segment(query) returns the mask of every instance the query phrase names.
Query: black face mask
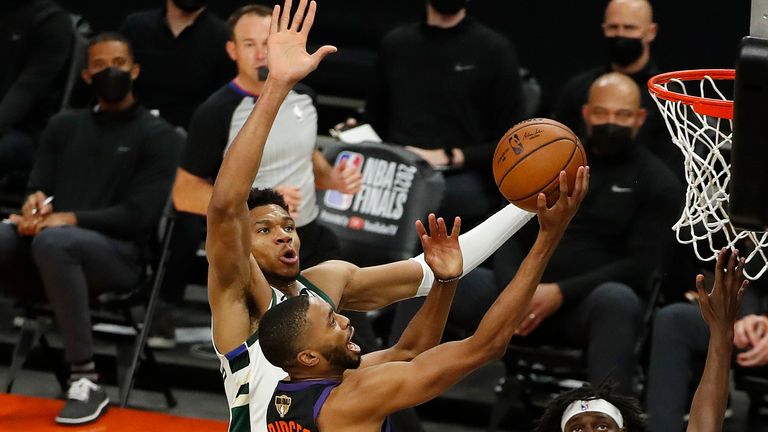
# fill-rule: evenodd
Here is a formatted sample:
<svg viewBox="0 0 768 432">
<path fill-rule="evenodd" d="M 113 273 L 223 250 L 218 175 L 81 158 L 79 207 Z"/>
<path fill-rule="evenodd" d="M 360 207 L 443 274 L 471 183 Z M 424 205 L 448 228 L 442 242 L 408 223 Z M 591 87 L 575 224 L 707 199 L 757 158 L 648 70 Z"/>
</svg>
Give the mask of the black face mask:
<svg viewBox="0 0 768 432">
<path fill-rule="evenodd" d="M 430 5 L 439 13 L 446 15 L 452 15 L 458 13 L 459 11 L 467 6 L 468 0 L 429 0 Z"/>
<path fill-rule="evenodd" d="M 132 81 L 130 72 L 111 67 L 92 75 L 92 85 L 95 92 L 99 99 L 109 102 L 117 102 L 125 98 L 131 90 L 132 86 Z"/>
<path fill-rule="evenodd" d="M 609 123 L 605 124 L 592 126 L 592 132 L 589 141 L 592 152 L 599 156 L 606 157 L 617 156 L 628 152 L 634 147 L 634 141 L 632 128 Z"/>
<path fill-rule="evenodd" d="M 179 8 L 184 11 L 189 12 L 193 12 L 198 10 L 207 5 L 207 0 L 173 0 L 173 3 Z"/>
<path fill-rule="evenodd" d="M 621 66 L 627 66 L 639 59 L 643 52 L 643 48 L 642 39 L 638 38 L 616 37 L 607 38 L 608 43 L 609 57 L 611 63 Z"/>
</svg>

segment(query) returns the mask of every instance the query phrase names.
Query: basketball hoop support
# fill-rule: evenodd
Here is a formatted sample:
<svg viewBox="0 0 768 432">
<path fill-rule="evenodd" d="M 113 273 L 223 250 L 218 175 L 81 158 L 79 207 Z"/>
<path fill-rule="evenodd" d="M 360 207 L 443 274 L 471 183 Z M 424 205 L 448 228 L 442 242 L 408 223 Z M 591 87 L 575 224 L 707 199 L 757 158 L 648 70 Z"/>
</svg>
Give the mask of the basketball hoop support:
<svg viewBox="0 0 768 432">
<path fill-rule="evenodd" d="M 732 148 L 730 201 L 728 212 L 732 223 L 739 228 L 757 231 L 766 231 L 768 227 L 768 178 L 764 170 L 768 161 L 768 146 L 765 141 L 768 136 L 768 50 L 768 0 L 753 0 L 752 9 L 751 35 L 742 40 L 736 68 L 734 99 L 733 150 Z"/>
</svg>

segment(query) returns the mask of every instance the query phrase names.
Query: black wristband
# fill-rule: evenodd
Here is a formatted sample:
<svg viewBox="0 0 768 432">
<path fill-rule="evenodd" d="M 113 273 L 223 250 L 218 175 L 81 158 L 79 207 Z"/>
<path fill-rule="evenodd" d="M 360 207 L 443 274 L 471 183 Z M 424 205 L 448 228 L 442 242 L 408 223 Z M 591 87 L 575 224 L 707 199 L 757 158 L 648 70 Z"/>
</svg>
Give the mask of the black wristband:
<svg viewBox="0 0 768 432">
<path fill-rule="evenodd" d="M 453 166 L 454 162 L 454 158 L 453 149 L 450 147 L 444 147 L 443 150 L 448 160 L 447 166 Z"/>
<path fill-rule="evenodd" d="M 463 273 L 458 274 L 460 275 L 446 279 L 441 279 L 436 276 L 435 275 L 435 280 L 439 283 L 448 283 L 456 281 L 460 279 L 463 275 Z"/>
</svg>

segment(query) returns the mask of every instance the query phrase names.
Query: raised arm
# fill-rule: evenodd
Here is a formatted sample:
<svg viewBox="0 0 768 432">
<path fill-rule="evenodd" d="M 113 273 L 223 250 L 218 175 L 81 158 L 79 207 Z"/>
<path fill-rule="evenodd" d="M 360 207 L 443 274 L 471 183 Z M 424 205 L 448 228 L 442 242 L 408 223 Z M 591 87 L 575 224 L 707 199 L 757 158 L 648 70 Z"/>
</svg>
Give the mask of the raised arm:
<svg viewBox="0 0 768 432">
<path fill-rule="evenodd" d="M 422 254 L 414 258 L 383 265 L 361 268 L 346 262 L 329 262 L 307 270 L 304 274 L 333 297 L 339 299 L 340 309 L 364 311 L 377 309 L 407 298 L 427 295 L 433 285 L 434 275 Z M 534 214 L 520 209 L 510 204 L 503 208 L 476 227 L 459 237 L 463 263 L 463 275 L 467 274 L 485 260 L 503 244 L 521 227 L 527 223 Z M 335 271 L 323 271 L 314 273 L 316 268 L 333 266 Z"/>
<path fill-rule="evenodd" d="M 260 285 L 253 291 L 262 298 L 255 299 L 258 308 L 265 309 L 264 303 L 269 293 L 269 285 L 251 255 L 250 226 L 246 202 L 261 161 L 264 145 L 279 108 L 291 88 L 301 79 L 315 69 L 323 57 L 336 49 L 325 45 L 312 55 L 306 52 L 307 36 L 314 20 L 316 5 L 313 0 L 307 9 L 307 0 L 301 0 L 294 18 L 290 22 L 291 0 L 286 0 L 282 15 L 280 5 L 274 8 L 268 42 L 268 62 L 270 73 L 259 100 L 225 156 L 214 186 L 207 212 L 208 235 L 206 243 L 206 250 L 209 262 L 209 299 L 215 324 L 213 336 L 218 349 L 223 352 L 233 349 L 250 335 L 250 321 L 245 296 L 245 289 L 253 283 Z"/>
<path fill-rule="evenodd" d="M 715 281 L 711 294 L 705 292 L 703 275 L 698 275 L 696 281 L 700 306 L 703 317 L 709 326 L 710 337 L 706 362 L 703 374 L 693 399 L 687 431 L 692 432 L 712 432 L 721 430 L 728 396 L 729 375 L 734 334 L 734 325 L 743 297 L 744 290 L 748 284 L 743 275 L 745 260 L 738 257 L 738 250 L 734 250 L 730 255 L 726 269 L 724 266 L 728 252 L 724 247 L 718 255 L 715 273 Z"/>
<path fill-rule="evenodd" d="M 459 279 L 462 274 L 462 257 L 458 240 L 460 229 L 460 218 L 456 217 L 449 236 L 443 218 L 436 218 L 434 214 L 428 216 L 429 235 L 420 220 L 415 223 L 424 252 L 425 258 L 436 278 L 433 287 L 422 306 L 412 319 L 396 344 L 390 348 L 365 355 L 362 359 L 361 368 L 392 361 L 409 361 L 421 353 L 439 344 L 442 336 Z"/>
<path fill-rule="evenodd" d="M 547 209 L 544 194 L 540 195 L 538 200 L 540 227 L 538 238 L 513 279 L 486 313 L 474 335 L 461 341 L 442 344 L 419 355 L 412 362 L 394 362 L 352 372 L 338 389 L 338 395 L 333 398 L 334 406 L 348 404 L 346 408 L 358 419 L 368 416 L 379 419 L 397 410 L 422 403 L 436 397 L 472 370 L 502 355 L 523 315 L 548 261 L 570 220 L 575 213 L 588 188 L 588 169 L 580 167 L 576 181 L 576 188 L 572 196 L 568 197 L 565 173 L 561 173 L 560 180 L 561 196 L 553 208 Z M 347 398 L 348 393 L 367 394 L 364 402 L 358 398 Z M 396 394 L 396 399 L 390 396 Z"/>
</svg>

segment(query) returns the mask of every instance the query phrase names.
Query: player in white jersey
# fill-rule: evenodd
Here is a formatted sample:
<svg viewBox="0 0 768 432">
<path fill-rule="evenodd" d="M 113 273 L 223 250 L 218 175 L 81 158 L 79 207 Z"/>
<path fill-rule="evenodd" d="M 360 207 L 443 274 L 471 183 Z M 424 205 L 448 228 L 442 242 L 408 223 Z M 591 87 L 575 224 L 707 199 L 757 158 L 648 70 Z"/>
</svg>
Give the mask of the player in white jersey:
<svg viewBox="0 0 768 432">
<path fill-rule="evenodd" d="M 427 294 L 434 280 L 434 276 L 422 257 L 371 267 L 361 268 L 344 261 L 328 261 L 300 272 L 298 253 L 300 245 L 294 222 L 279 196 L 268 191 L 251 191 L 251 185 L 258 172 L 267 136 L 283 100 L 296 83 L 317 67 L 322 58 L 335 51 L 334 47 L 324 46 L 311 55 L 306 52 L 306 37 L 314 19 L 315 3 L 301 0 L 294 23 L 289 29 L 287 13 L 280 18 L 278 6 L 272 16 L 267 54 L 270 73 L 258 102 L 227 152 L 216 180 L 207 214 L 208 234 L 206 248 L 209 265 L 209 301 L 213 318 L 213 341 L 220 356 L 232 414 L 230 431 L 266 432 L 265 408 L 278 381 L 287 375 L 264 360 L 255 336 L 261 315 L 281 298 L 299 295 L 303 291 L 321 296 L 337 310 L 373 310 L 403 299 Z M 460 238 L 464 275 L 481 263 L 533 215 L 509 205 Z M 284 10 L 289 11 L 292 2 L 288 0 Z"/>
</svg>

